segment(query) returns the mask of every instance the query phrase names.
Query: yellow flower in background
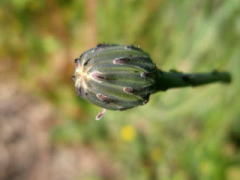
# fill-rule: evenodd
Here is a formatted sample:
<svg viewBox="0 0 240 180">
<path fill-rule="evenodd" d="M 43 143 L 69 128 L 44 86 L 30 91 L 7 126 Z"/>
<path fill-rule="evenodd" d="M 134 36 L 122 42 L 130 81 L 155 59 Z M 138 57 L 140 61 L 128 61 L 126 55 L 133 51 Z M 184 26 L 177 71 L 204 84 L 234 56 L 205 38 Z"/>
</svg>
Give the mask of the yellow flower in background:
<svg viewBox="0 0 240 180">
<path fill-rule="evenodd" d="M 121 129 L 120 134 L 122 140 L 130 142 L 131 141 L 133 141 L 136 135 L 136 131 L 135 130 L 132 126 L 128 125 L 126 126 L 125 126 Z"/>
</svg>

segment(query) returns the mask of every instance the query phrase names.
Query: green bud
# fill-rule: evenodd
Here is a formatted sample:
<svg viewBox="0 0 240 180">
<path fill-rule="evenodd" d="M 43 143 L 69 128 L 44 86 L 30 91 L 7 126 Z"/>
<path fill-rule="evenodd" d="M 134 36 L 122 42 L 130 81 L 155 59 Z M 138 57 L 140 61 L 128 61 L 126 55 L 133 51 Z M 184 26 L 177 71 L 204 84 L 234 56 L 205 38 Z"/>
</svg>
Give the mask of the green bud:
<svg viewBox="0 0 240 180">
<path fill-rule="evenodd" d="M 148 54 L 139 48 L 134 46 L 100 44 L 100 45 L 83 53 L 79 58 L 75 59 L 76 66 L 74 75 L 75 87 L 78 95 L 93 103 L 106 109 L 117 110 L 124 110 L 148 103 L 149 95 L 157 91 L 156 83 L 158 74 L 156 66 L 152 61 Z"/>
<path fill-rule="evenodd" d="M 184 73 L 176 71 L 165 72 L 157 68 L 155 64 L 152 61 L 149 55 L 139 48 L 134 46 L 101 44 L 85 52 L 78 58 L 74 60 L 76 65 L 74 77 L 75 87 L 78 95 L 99 106 L 104 108 L 104 110 L 97 115 L 96 119 L 100 119 L 105 112 L 105 109 L 117 110 L 124 110 L 148 103 L 150 94 L 160 91 L 165 91 L 172 88 L 190 87 L 194 87 L 216 82 L 229 83 L 231 82 L 231 77 L 230 73 L 226 72 L 213 71 L 205 73 Z"/>
</svg>

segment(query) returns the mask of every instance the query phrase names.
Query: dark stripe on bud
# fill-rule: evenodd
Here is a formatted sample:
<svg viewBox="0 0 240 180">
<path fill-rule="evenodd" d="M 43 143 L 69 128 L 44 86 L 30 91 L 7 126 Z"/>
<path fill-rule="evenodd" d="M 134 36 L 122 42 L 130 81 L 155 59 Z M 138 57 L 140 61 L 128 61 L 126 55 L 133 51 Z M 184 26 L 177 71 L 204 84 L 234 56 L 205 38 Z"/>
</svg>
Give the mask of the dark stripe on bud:
<svg viewBox="0 0 240 180">
<path fill-rule="evenodd" d="M 154 73 L 150 72 L 141 72 L 140 75 L 142 78 L 152 77 L 150 76 Z"/>
<path fill-rule="evenodd" d="M 75 64 L 80 64 L 81 61 L 80 58 L 75 58 L 77 59 L 74 59 Z"/>
<path fill-rule="evenodd" d="M 95 95 L 97 96 L 97 98 L 102 101 L 106 103 L 110 103 L 111 101 L 111 99 L 110 99 L 105 95 L 99 93 Z"/>
<path fill-rule="evenodd" d="M 75 75 L 72 75 L 72 80 L 75 81 L 76 77 Z"/>
<path fill-rule="evenodd" d="M 129 87 L 124 87 L 123 90 L 125 92 L 129 94 L 130 94 L 134 92 L 133 88 Z"/>
<path fill-rule="evenodd" d="M 146 70 L 150 71 L 155 69 L 156 68 L 155 64 L 154 64 L 150 61 L 149 57 L 120 57 L 122 58 L 117 58 L 113 60 L 113 64 L 125 65 L 130 66 L 134 66 L 139 67 Z"/>
<path fill-rule="evenodd" d="M 85 66 L 89 63 L 90 59 L 89 57 L 84 63 L 83 65 Z"/>
<path fill-rule="evenodd" d="M 104 75 L 98 72 L 95 72 L 91 73 L 92 77 L 96 80 L 99 81 L 106 80 L 106 76 L 105 78 Z"/>
<path fill-rule="evenodd" d="M 111 44 L 101 43 L 97 45 L 97 48 L 102 48 L 106 47 L 119 46 L 116 44 Z"/>
<path fill-rule="evenodd" d="M 91 74 L 94 79 L 98 81 L 109 80 L 113 79 L 109 76 L 105 74 L 103 74 L 99 72 L 92 72 Z"/>
<path fill-rule="evenodd" d="M 128 45 L 127 48 L 134 50 L 140 51 L 144 51 L 142 49 L 136 46 L 132 45 Z"/>
<path fill-rule="evenodd" d="M 86 94 L 87 96 L 87 94 L 82 87 L 78 87 L 77 90 L 76 88 L 78 96 L 84 97 Z"/>
<path fill-rule="evenodd" d="M 115 107 L 115 105 L 114 107 L 112 103 L 105 103 L 105 102 L 98 99 L 95 93 L 91 92 L 89 92 L 89 94 L 87 98 L 89 100 L 95 104 L 99 106 L 103 107 L 107 109 L 117 110 L 118 108 Z"/>
</svg>

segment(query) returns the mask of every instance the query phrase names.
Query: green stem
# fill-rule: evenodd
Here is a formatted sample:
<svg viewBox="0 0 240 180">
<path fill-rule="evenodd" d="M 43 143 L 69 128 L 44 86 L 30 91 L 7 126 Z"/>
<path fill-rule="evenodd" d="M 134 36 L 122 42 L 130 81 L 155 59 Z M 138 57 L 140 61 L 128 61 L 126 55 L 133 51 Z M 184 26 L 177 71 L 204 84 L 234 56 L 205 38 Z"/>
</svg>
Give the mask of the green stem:
<svg viewBox="0 0 240 180">
<path fill-rule="evenodd" d="M 198 86 L 207 84 L 215 82 L 230 83 L 231 81 L 231 75 L 227 72 L 222 72 L 214 71 L 206 73 L 185 73 L 174 71 L 166 72 L 159 70 L 158 73 L 158 84 L 159 90 L 167 90 L 171 88 L 185 87 L 192 86 Z"/>
</svg>

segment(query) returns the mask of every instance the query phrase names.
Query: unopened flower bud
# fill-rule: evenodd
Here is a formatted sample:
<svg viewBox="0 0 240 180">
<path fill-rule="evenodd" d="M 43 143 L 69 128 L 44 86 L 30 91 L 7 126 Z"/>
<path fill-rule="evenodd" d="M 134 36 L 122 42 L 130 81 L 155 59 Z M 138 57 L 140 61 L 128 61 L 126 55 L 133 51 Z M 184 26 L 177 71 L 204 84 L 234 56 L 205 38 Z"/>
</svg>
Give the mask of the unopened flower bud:
<svg viewBox="0 0 240 180">
<path fill-rule="evenodd" d="M 159 69 L 156 66 L 152 61 L 149 55 L 139 48 L 134 46 L 101 44 L 85 52 L 79 58 L 75 59 L 76 66 L 73 78 L 78 95 L 95 104 L 106 109 L 117 110 L 124 110 L 148 103 L 149 96 L 153 93 L 160 91 L 165 91 L 172 88 L 188 87 L 191 86 L 193 87 L 216 82 L 229 83 L 231 82 L 231 77 L 230 73 L 216 71 L 204 73 L 184 73 L 173 70 L 175 71 L 166 72 Z M 104 109 L 97 117 L 96 119 L 100 119 L 106 111 Z"/>
<path fill-rule="evenodd" d="M 148 54 L 139 48 L 134 46 L 100 44 L 100 45 L 83 53 L 79 58 L 75 59 L 76 66 L 73 78 L 75 82 L 75 87 L 78 95 L 103 108 L 114 110 L 123 110 L 135 107 L 136 106 L 145 104 L 148 102 L 149 96 L 157 90 L 156 85 L 157 70 L 156 66 L 152 61 Z"/>
</svg>

